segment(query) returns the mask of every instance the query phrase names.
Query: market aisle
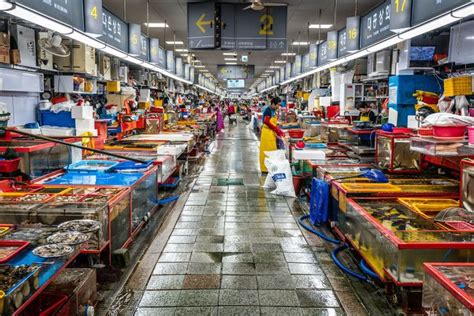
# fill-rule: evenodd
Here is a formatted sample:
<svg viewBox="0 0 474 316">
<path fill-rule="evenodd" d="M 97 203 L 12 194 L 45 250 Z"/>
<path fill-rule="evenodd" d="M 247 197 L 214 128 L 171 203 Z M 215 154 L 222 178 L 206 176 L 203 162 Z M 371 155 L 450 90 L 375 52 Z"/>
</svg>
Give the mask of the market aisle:
<svg viewBox="0 0 474 316">
<path fill-rule="evenodd" d="M 322 268 L 323 264 L 316 257 L 327 259 L 327 254 L 319 248 L 308 246 L 292 214 L 290 206 L 285 198 L 273 196 L 260 188 L 260 178 L 258 172 L 258 140 L 242 121 L 238 126 L 227 127 L 225 132 L 219 135 L 213 153 L 208 157 L 163 253 L 157 262 L 140 303 L 137 315 L 328 315 L 342 315 L 342 310 L 330 283 Z M 313 251 L 321 251 L 317 257 Z"/>
</svg>

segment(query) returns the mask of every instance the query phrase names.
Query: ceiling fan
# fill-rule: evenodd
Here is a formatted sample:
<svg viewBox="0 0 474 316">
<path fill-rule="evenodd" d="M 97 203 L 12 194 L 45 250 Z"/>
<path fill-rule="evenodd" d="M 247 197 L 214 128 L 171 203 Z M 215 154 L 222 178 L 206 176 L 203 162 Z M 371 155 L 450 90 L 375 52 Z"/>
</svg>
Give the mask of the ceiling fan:
<svg viewBox="0 0 474 316">
<path fill-rule="evenodd" d="M 40 38 L 39 43 L 40 48 L 49 53 L 55 56 L 62 57 L 66 57 L 70 56 L 70 51 L 68 47 L 62 42 L 62 38 L 59 34 L 48 33 L 49 36 L 45 38 Z"/>
<path fill-rule="evenodd" d="M 250 5 L 242 9 L 244 10 L 253 9 L 251 10 L 260 11 L 266 8 L 264 7 L 277 6 L 287 6 L 287 4 L 281 3 L 265 3 L 260 0 L 251 0 L 250 3 Z"/>
</svg>

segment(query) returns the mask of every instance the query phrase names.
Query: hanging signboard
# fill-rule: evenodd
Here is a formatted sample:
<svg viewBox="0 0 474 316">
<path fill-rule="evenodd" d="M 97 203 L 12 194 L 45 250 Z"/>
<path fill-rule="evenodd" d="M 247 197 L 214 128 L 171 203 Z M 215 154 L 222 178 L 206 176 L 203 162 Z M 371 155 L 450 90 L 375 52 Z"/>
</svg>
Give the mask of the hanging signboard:
<svg viewBox="0 0 474 316">
<path fill-rule="evenodd" d="M 215 2 L 208 2 L 206 3 L 187 3 L 187 23 L 188 45 L 189 49 L 211 49 L 216 47 L 215 42 Z"/>
<path fill-rule="evenodd" d="M 285 76 L 286 80 L 290 79 L 292 76 L 292 64 L 289 62 L 287 62 L 286 65 Z"/>
<path fill-rule="evenodd" d="M 327 63 L 328 61 L 328 56 L 327 54 L 328 50 L 327 46 L 327 42 L 325 41 L 318 46 L 318 66 L 321 66 Z"/>
<path fill-rule="evenodd" d="M 332 31 L 327 33 L 327 59 L 330 60 L 336 60 L 338 51 L 337 49 L 338 43 L 338 32 L 336 31 Z"/>
<path fill-rule="evenodd" d="M 145 61 L 149 61 L 150 59 L 150 52 L 149 39 L 145 36 L 142 33 L 140 36 L 141 50 L 139 58 Z"/>
<path fill-rule="evenodd" d="M 103 34 L 99 39 L 111 46 L 124 52 L 128 52 L 128 43 L 129 39 L 128 34 L 128 25 L 119 18 L 103 7 L 102 16 L 103 29 L 102 27 Z"/>
<path fill-rule="evenodd" d="M 302 57 L 301 55 L 297 55 L 296 57 L 295 55 L 295 60 L 292 67 L 292 76 L 296 76 L 300 74 L 301 74 L 302 66 Z"/>
<path fill-rule="evenodd" d="M 469 3 L 473 0 L 419 0 L 413 1 L 412 12 L 412 25 L 414 26 L 419 24 L 439 15 L 447 12 L 460 6 Z"/>
<path fill-rule="evenodd" d="M 45 1 L 35 0 L 15 0 L 11 1 L 32 9 L 48 17 L 50 17 L 85 32 L 84 21 L 84 0 L 49 0 Z"/>
<path fill-rule="evenodd" d="M 173 51 L 169 50 L 167 50 L 166 53 L 166 68 L 169 72 L 174 73 L 176 72 L 175 64 L 175 60 Z"/>
<path fill-rule="evenodd" d="M 221 3 L 220 6 L 222 24 L 221 33 L 221 49 L 236 49 L 235 26 L 235 11 L 236 5 L 227 3 Z"/>
<path fill-rule="evenodd" d="M 161 47 L 159 47 L 158 52 L 158 65 L 162 67 L 160 68 L 167 69 L 166 64 L 167 59 L 166 58 L 166 50 Z"/>
<path fill-rule="evenodd" d="M 176 75 L 182 77 L 184 73 L 183 64 L 182 58 L 178 57 L 177 56 L 175 63 L 176 61 L 176 65 L 175 67 L 176 71 Z"/>
<path fill-rule="evenodd" d="M 103 13 L 102 0 L 84 0 L 85 27 L 85 32 L 94 36 L 101 36 L 103 31 L 102 16 Z"/>
<path fill-rule="evenodd" d="M 345 28 L 339 31 L 338 32 L 338 54 L 337 52 L 338 57 L 342 57 L 348 54 L 347 47 L 347 29 Z"/>
<path fill-rule="evenodd" d="M 314 44 L 310 44 L 309 48 L 310 62 L 310 68 L 315 67 L 317 66 L 318 52 L 318 46 L 315 42 Z"/>
<path fill-rule="evenodd" d="M 129 54 L 135 56 L 140 56 L 142 52 L 141 33 L 141 25 L 139 24 L 129 24 Z"/>
<path fill-rule="evenodd" d="M 154 38 L 150 38 L 149 41 L 150 60 L 149 61 L 153 64 L 158 64 L 160 63 L 159 58 L 159 48 L 160 50 L 159 43 L 159 39 Z"/>
<path fill-rule="evenodd" d="M 386 0 L 380 5 L 371 11 L 361 19 L 361 49 L 381 41 L 386 38 L 393 34 L 390 29 L 390 20 L 391 0 Z"/>
<path fill-rule="evenodd" d="M 390 29 L 394 32 L 400 32 L 410 27 L 411 25 L 412 0 L 405 0 L 401 1 L 392 1 L 391 5 L 390 24 Z"/>
<path fill-rule="evenodd" d="M 184 79 L 186 80 L 190 80 L 190 64 L 185 64 L 184 67 Z"/>
<path fill-rule="evenodd" d="M 195 83 L 195 69 L 194 67 L 190 67 L 189 76 L 189 80 L 193 83 Z"/>
<path fill-rule="evenodd" d="M 275 80 L 275 84 L 279 84 L 281 82 L 280 77 L 280 69 L 277 69 L 276 73 L 275 71 L 275 78 L 274 76 Z"/>
<path fill-rule="evenodd" d="M 347 52 L 350 53 L 358 51 L 360 48 L 360 16 L 355 16 L 351 17 L 346 18 L 346 43 L 345 47 Z"/>
<path fill-rule="evenodd" d="M 231 79 L 250 79 L 254 78 L 255 74 L 255 65 L 217 65 L 217 75 L 218 79 L 224 80 Z"/>
<path fill-rule="evenodd" d="M 286 69 L 285 67 L 280 67 L 280 71 L 279 69 L 280 75 L 280 81 L 282 82 L 286 80 L 287 79 L 285 75 Z"/>
<path fill-rule="evenodd" d="M 302 67 L 302 72 L 305 72 L 309 70 L 310 68 L 310 53 L 308 53 L 303 56 Z"/>
<path fill-rule="evenodd" d="M 279 6 L 271 7 L 271 6 L 266 8 L 267 12 L 261 15 L 259 20 L 261 24 L 261 28 L 259 32 L 260 35 L 266 35 L 267 39 L 266 49 L 275 50 L 286 50 L 287 44 L 287 6 Z"/>
</svg>

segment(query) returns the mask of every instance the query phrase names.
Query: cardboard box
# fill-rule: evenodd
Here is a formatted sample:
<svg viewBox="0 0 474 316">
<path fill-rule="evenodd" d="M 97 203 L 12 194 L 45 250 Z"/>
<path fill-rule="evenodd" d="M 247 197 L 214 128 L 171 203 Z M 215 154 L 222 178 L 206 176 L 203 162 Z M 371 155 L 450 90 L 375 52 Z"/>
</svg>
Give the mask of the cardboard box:
<svg viewBox="0 0 474 316">
<path fill-rule="evenodd" d="M 75 122 L 75 126 L 76 130 L 92 130 L 95 128 L 94 119 L 76 119 Z"/>
<path fill-rule="evenodd" d="M 16 65 L 20 65 L 21 63 L 21 58 L 20 51 L 17 49 L 12 49 L 14 50 L 10 50 L 10 63 Z"/>
<path fill-rule="evenodd" d="M 99 70 L 100 68 L 100 73 L 102 76 L 104 80 L 112 80 L 112 69 L 111 58 L 108 56 L 102 55 L 100 59 L 100 65 Z"/>
<path fill-rule="evenodd" d="M 117 93 L 121 91 L 121 88 L 120 81 L 108 81 L 106 87 L 108 93 Z"/>
<path fill-rule="evenodd" d="M 6 47 L 0 46 L 0 63 L 10 64 L 10 51 L 8 47 Z"/>
<path fill-rule="evenodd" d="M 10 47 L 10 34 L 7 32 L 0 32 L 0 46 L 5 46 Z"/>
<path fill-rule="evenodd" d="M 97 70 L 95 48 L 84 44 L 77 41 L 72 41 L 72 49 L 71 56 L 63 58 L 63 57 L 54 56 L 54 63 L 58 66 L 58 70 L 74 72 L 82 73 L 86 73 L 95 76 L 97 75 Z M 63 42 L 66 46 L 70 46 L 70 40 L 63 40 Z"/>
<path fill-rule="evenodd" d="M 17 47 L 12 43 L 10 43 L 11 48 L 14 49 L 18 48 L 21 61 L 20 65 L 28 67 L 37 68 L 36 44 L 35 31 L 36 30 L 17 24 L 11 26 L 11 36 L 15 39 Z"/>
<path fill-rule="evenodd" d="M 150 108 L 151 104 L 150 102 L 139 102 L 138 104 L 138 108 L 141 109 L 146 110 Z"/>
<path fill-rule="evenodd" d="M 76 106 L 72 107 L 72 118 L 77 119 L 93 119 L 94 117 L 94 110 L 92 106 Z"/>
</svg>

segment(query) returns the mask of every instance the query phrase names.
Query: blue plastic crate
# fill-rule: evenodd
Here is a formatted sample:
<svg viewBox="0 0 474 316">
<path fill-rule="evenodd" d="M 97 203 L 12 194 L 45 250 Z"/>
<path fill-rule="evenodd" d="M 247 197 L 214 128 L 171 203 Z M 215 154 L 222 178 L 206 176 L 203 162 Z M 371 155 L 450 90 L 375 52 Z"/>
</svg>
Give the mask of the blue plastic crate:
<svg viewBox="0 0 474 316">
<path fill-rule="evenodd" d="M 41 126 L 53 126 L 64 127 L 75 128 L 75 121 L 72 117 L 72 116 L 71 112 L 67 112 L 61 111 L 63 112 L 56 113 L 49 111 L 39 111 L 39 121 Z"/>
<path fill-rule="evenodd" d="M 65 167 L 65 169 L 69 172 L 93 173 L 97 172 L 102 173 L 111 171 L 113 167 L 120 163 L 115 161 L 103 160 L 83 160 Z"/>
<path fill-rule="evenodd" d="M 86 185 L 109 186 L 131 186 L 135 184 L 139 179 L 143 177 L 144 173 L 128 173 L 130 174 L 122 173 L 88 173 L 67 173 L 59 176 L 46 182 L 46 184 L 57 185 Z"/>
<path fill-rule="evenodd" d="M 125 161 L 119 163 L 113 167 L 113 170 L 117 172 L 122 172 L 127 171 L 129 172 L 135 170 L 135 172 L 142 170 L 146 170 L 147 169 L 152 165 L 153 161 L 149 161 L 146 163 L 139 163 L 131 161 Z"/>
</svg>

